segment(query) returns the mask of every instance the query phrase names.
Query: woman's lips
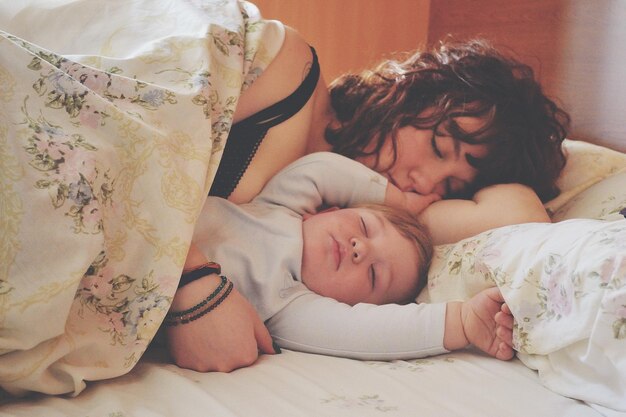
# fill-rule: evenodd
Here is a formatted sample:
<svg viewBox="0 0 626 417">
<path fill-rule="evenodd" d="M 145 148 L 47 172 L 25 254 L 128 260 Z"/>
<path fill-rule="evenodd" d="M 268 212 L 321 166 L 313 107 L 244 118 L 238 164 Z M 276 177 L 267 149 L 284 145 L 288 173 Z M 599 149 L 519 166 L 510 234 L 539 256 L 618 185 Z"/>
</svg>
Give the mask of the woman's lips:
<svg viewBox="0 0 626 417">
<path fill-rule="evenodd" d="M 407 185 L 406 187 L 402 188 L 395 179 L 390 173 L 387 173 L 386 176 L 389 182 L 399 189 L 403 192 L 412 192 L 421 195 L 421 193 L 417 192 L 412 185 Z"/>
</svg>

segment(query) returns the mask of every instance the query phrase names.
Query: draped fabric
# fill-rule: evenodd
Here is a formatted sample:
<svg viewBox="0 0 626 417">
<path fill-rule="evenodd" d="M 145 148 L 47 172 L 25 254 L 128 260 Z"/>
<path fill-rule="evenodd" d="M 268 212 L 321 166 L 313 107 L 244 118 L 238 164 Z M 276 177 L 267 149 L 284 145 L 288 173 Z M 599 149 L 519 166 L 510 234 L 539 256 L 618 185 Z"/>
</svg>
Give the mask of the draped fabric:
<svg viewBox="0 0 626 417">
<path fill-rule="evenodd" d="M 514 316 L 513 341 L 520 360 L 530 368 L 538 371 L 539 379 L 545 386 L 562 395 L 616 410 L 626 411 L 626 364 L 624 357 L 626 350 L 626 219 L 616 220 L 571 219 L 555 223 L 533 223 L 509 226 L 492 230 L 439 249 L 429 281 L 428 296 L 430 302 L 452 299 L 466 299 L 480 289 L 498 285 Z"/>
<path fill-rule="evenodd" d="M 284 30 L 278 22 L 263 21 L 254 5 L 234 0 L 71 0 L 2 2 L 0 12 L 0 386 L 15 395 L 30 390 L 52 393 L 79 393 L 88 381 L 124 375 L 135 365 L 154 336 L 171 303 L 191 239 L 194 225 L 217 169 L 239 95 L 263 71 L 282 44 Z"/>
</svg>

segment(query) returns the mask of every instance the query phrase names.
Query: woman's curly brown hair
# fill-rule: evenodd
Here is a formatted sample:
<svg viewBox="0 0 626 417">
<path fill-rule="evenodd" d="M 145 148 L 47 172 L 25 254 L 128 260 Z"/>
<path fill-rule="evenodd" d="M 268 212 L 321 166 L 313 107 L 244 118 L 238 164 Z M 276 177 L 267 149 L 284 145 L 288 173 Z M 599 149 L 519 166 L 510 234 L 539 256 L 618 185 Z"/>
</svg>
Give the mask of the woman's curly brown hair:
<svg viewBox="0 0 626 417">
<path fill-rule="evenodd" d="M 532 187 L 542 200 L 546 201 L 559 194 L 555 183 L 566 162 L 561 146 L 569 124 L 569 116 L 544 94 L 534 75 L 532 68 L 500 53 L 484 40 L 473 40 L 465 43 L 442 42 L 433 52 L 417 52 L 404 61 L 387 60 L 374 69 L 357 74 L 344 75 L 333 82 L 330 87 L 331 103 L 339 123 L 326 129 L 326 138 L 336 152 L 352 158 L 377 154 L 390 134 L 396 152 L 395 133 L 398 129 L 408 125 L 421 129 L 443 129 L 457 139 L 470 144 L 487 143 L 490 150 L 488 156 L 480 159 L 468 158 L 468 162 L 478 169 L 477 178 L 464 196 L 470 195 L 478 189 L 497 183 L 521 183 Z M 485 126 L 477 132 L 463 132 L 454 120 L 458 116 L 477 117 L 486 121 Z"/>
</svg>

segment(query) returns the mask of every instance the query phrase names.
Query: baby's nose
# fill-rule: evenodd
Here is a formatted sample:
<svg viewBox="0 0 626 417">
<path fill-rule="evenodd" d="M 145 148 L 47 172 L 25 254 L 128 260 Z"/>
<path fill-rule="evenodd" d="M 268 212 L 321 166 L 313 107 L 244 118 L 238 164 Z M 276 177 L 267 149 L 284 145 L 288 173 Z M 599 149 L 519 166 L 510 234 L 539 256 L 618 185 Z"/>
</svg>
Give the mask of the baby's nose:
<svg viewBox="0 0 626 417">
<path fill-rule="evenodd" d="M 352 249 L 352 260 L 356 263 L 360 263 L 367 256 L 368 248 L 366 242 L 358 238 L 351 238 L 350 242 Z"/>
</svg>

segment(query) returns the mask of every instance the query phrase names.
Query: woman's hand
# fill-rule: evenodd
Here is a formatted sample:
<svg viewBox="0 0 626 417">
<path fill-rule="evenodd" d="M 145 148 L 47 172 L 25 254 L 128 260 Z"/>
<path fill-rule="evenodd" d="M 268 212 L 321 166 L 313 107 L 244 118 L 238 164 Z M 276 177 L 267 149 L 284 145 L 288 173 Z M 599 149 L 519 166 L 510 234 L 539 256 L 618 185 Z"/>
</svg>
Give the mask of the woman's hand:
<svg viewBox="0 0 626 417">
<path fill-rule="evenodd" d="M 194 321 L 167 328 L 167 335 L 169 350 L 176 364 L 181 367 L 203 372 L 210 371 L 230 372 L 235 369 L 248 366 L 255 362 L 259 353 L 275 353 L 271 336 L 251 304 L 234 288 L 226 299 L 214 310 Z M 192 282 L 179 289 L 175 296 L 171 307 L 172 311 L 182 311 L 199 303 L 219 285 L 220 279 L 218 275 L 213 274 Z M 203 264 L 207 261 L 200 251 L 192 244 L 189 251 L 184 269 L 192 269 Z"/>
<path fill-rule="evenodd" d="M 238 368 L 249 366 L 255 362 L 260 352 L 273 354 L 275 352 L 270 334 L 252 306 L 237 290 L 233 289 L 226 299 L 214 310 L 194 321 L 167 328 L 167 336 L 170 353 L 178 366 L 202 372 L 212 371 L 229 372 Z M 214 274 L 191 283 L 180 289 L 175 298 L 174 311 L 184 310 L 198 303 L 218 286 L 221 278 Z"/>
</svg>

